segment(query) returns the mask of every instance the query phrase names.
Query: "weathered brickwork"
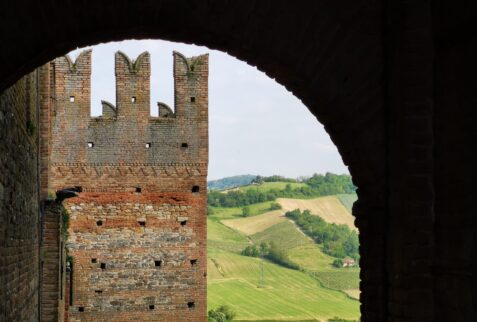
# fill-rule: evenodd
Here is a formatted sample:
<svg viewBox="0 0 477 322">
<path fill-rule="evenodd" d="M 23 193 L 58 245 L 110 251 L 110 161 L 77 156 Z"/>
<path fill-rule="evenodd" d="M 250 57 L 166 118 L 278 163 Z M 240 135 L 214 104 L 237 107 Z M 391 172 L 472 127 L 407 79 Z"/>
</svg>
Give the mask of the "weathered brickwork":
<svg viewBox="0 0 477 322">
<path fill-rule="evenodd" d="M 57 202 L 53 200 L 46 200 L 43 202 L 42 231 L 41 262 L 41 322 L 53 322 L 64 321 L 65 303 L 65 274 L 66 254 L 65 250 L 66 226 L 64 228 L 63 214 L 65 210 L 61 202 Z"/>
<path fill-rule="evenodd" d="M 39 315 L 38 305 L 39 301 L 39 208 L 38 195 L 39 191 L 38 172 L 38 127 L 37 116 L 38 106 L 36 91 L 40 69 L 24 77 L 0 96 L 0 165 L 0 317 L 0 321 L 38 321 Z"/>
<path fill-rule="evenodd" d="M 116 105 L 102 101 L 103 112 L 100 117 L 90 117 L 90 96 L 91 50 L 81 54 L 74 63 L 67 57 L 61 57 L 52 62 L 52 92 L 56 100 L 52 107 L 51 148 L 49 190 L 59 190 L 71 187 L 82 187 L 79 196 L 64 202 L 70 217 L 69 237 L 66 245 L 72 260 L 68 321 L 204 321 L 206 314 L 206 184 L 208 153 L 208 59 L 206 55 L 188 59 L 178 53 L 174 52 L 175 111 L 164 104 L 159 104 L 159 117 L 150 117 L 150 70 L 149 53 L 142 53 L 134 62 L 121 51 L 115 54 L 115 67 L 117 94 Z"/>
</svg>

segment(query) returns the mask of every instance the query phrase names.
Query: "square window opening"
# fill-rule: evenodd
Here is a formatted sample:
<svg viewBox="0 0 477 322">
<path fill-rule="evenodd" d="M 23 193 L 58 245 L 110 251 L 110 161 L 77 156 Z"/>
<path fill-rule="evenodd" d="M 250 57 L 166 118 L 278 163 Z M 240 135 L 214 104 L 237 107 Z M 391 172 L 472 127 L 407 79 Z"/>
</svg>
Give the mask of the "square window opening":
<svg viewBox="0 0 477 322">
<path fill-rule="evenodd" d="M 155 306 L 153 305 L 149 305 L 149 309 L 152 310 L 156 309 L 155 308 Z"/>
<path fill-rule="evenodd" d="M 162 267 L 162 260 L 155 260 L 154 263 L 155 263 L 155 267 Z"/>
<path fill-rule="evenodd" d="M 103 225 L 103 221 L 102 220 L 98 220 L 97 222 L 96 220 L 96 225 L 98 226 L 102 226 Z"/>
<path fill-rule="evenodd" d="M 187 305 L 189 309 L 191 309 L 195 308 L 195 302 L 188 302 Z"/>
<path fill-rule="evenodd" d="M 87 144 L 88 148 L 93 148 L 94 146 L 94 142 L 88 142 Z"/>
<path fill-rule="evenodd" d="M 190 96 L 190 101 L 191 103 L 195 103 L 196 99 L 196 98 L 192 96 L 191 98 Z"/>
<path fill-rule="evenodd" d="M 100 266 L 100 268 L 104 270 L 105 268 L 106 270 L 106 263 L 101 263 Z"/>
<path fill-rule="evenodd" d="M 191 261 L 190 259 L 191 266 L 195 266 L 196 265 L 198 260 L 196 259 L 192 259 Z"/>
<path fill-rule="evenodd" d="M 136 102 L 136 97 L 134 96 L 131 97 L 131 102 L 134 103 Z"/>
<path fill-rule="evenodd" d="M 69 99 L 70 102 L 75 102 L 75 96 L 70 96 Z"/>
<path fill-rule="evenodd" d="M 92 258 L 91 261 L 91 263 L 97 263 L 97 259 L 96 258 Z"/>
<path fill-rule="evenodd" d="M 180 221 L 180 225 L 183 226 L 185 226 L 187 224 L 187 220 L 182 220 L 184 221 Z"/>
<path fill-rule="evenodd" d="M 192 192 L 194 193 L 198 193 L 200 189 L 201 188 L 197 185 L 194 185 L 192 188 Z"/>
<path fill-rule="evenodd" d="M 139 225 L 143 227 L 146 226 L 146 222 L 144 221 L 138 221 Z"/>
</svg>

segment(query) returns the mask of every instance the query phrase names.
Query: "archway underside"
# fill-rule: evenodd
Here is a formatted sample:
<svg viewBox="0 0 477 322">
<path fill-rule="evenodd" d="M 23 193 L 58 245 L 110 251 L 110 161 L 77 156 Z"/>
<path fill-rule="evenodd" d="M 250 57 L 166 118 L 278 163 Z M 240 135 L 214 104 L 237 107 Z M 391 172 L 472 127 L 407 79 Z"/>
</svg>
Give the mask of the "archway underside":
<svg viewBox="0 0 477 322">
<path fill-rule="evenodd" d="M 0 170 L 3 174 L 0 186 L 1 234 L 6 246 L 2 259 L 0 311 L 5 320 L 35 320 L 33 313 L 38 306 L 37 292 L 38 282 L 38 202 L 36 184 L 40 185 L 37 153 L 44 155 L 45 147 L 29 124 L 41 124 L 35 113 L 45 99 L 39 87 L 36 95 L 24 95 L 25 91 L 38 84 L 40 74 L 34 73 L 11 86 L 24 75 L 42 64 L 75 48 L 113 40 L 157 38 L 204 45 L 227 52 L 262 70 L 300 98 L 326 128 L 348 166 L 358 189 L 359 200 L 353 208 L 361 238 L 362 321 L 410 321 L 449 321 L 457 316 L 463 321 L 475 319 L 474 242 L 471 232 L 476 228 L 472 221 L 472 185 L 476 160 L 462 152 L 475 145 L 475 134 L 472 129 L 476 114 L 473 104 L 476 91 L 472 78 L 476 71 L 474 30 L 475 6 L 463 10 L 442 1 L 437 4 L 410 4 L 398 0 L 380 1 L 324 1 L 295 4 L 285 1 L 224 2 L 220 1 L 125 1 L 102 1 L 78 3 L 24 1 L 0 5 L 7 16 L 1 20 L 1 42 L 9 45 L 1 52 L 0 89 L 4 91 L 0 100 Z M 455 168 L 466 170 L 465 178 L 455 177 Z M 452 113 L 457 102 L 460 113 Z M 450 187 L 460 186 L 460 194 Z M 451 201 L 459 202 L 454 208 Z"/>
</svg>

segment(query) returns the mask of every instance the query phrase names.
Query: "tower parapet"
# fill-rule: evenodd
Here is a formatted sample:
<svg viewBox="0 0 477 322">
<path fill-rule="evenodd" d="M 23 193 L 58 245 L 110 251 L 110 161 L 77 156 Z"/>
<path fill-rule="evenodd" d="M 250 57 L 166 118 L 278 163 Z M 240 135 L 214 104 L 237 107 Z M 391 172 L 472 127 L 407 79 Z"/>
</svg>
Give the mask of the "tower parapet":
<svg viewBox="0 0 477 322">
<path fill-rule="evenodd" d="M 208 156 L 208 55 L 188 58 L 177 52 L 173 52 L 174 62 L 174 89 L 175 105 L 173 110 L 164 103 L 158 103 L 159 117 L 150 117 L 150 56 L 148 52 L 141 53 L 135 60 L 131 60 L 127 55 L 119 51 L 115 54 L 116 100 L 115 104 L 102 100 L 102 115 L 98 117 L 90 117 L 91 51 L 84 51 L 73 64 L 69 57 L 61 57 L 55 60 L 56 103 L 53 129 L 54 133 L 52 154 L 53 174 L 57 176 L 57 188 L 68 186 L 71 181 L 78 182 L 87 191 L 96 191 L 113 188 L 117 191 L 125 190 L 129 191 L 141 181 L 150 182 L 149 189 L 182 189 L 178 181 L 167 183 L 172 176 L 181 176 L 182 172 L 206 175 Z M 116 180 L 119 176 L 123 183 L 127 178 L 131 179 L 127 185 L 118 185 Z M 164 177 L 160 185 L 153 177 Z M 140 173 L 136 173 L 139 164 L 142 169 Z"/>
</svg>

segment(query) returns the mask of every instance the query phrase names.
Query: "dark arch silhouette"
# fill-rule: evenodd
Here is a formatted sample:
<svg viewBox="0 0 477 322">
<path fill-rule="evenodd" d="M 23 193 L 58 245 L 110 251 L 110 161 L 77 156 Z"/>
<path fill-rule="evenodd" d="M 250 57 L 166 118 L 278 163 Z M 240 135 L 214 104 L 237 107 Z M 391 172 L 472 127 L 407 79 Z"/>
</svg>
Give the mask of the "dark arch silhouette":
<svg viewBox="0 0 477 322">
<path fill-rule="evenodd" d="M 161 39 L 199 44 L 224 51 L 259 68 L 295 94 L 324 125 L 348 166 L 358 188 L 359 200 L 353 209 L 360 232 L 362 261 L 362 321 L 383 321 L 388 318 L 426 321 L 475 320 L 474 297 L 476 280 L 472 258 L 477 254 L 473 240 L 468 236 L 476 226 L 471 220 L 473 182 L 477 181 L 474 169 L 477 160 L 465 151 L 475 146 L 475 84 L 477 44 L 476 29 L 477 3 L 449 1 L 351 0 L 293 2 L 282 0 L 219 1 L 181 0 L 142 0 L 65 2 L 57 0 L 45 2 L 25 0 L 0 3 L 0 40 L 4 46 L 0 54 L 0 90 L 4 90 L 36 67 L 77 47 L 124 39 Z M 465 178 L 454 175 L 455 168 L 466 172 Z M 451 200 L 460 201 L 457 210 L 448 205 Z M 455 221 L 463 222 L 465 227 L 455 227 Z"/>
</svg>

